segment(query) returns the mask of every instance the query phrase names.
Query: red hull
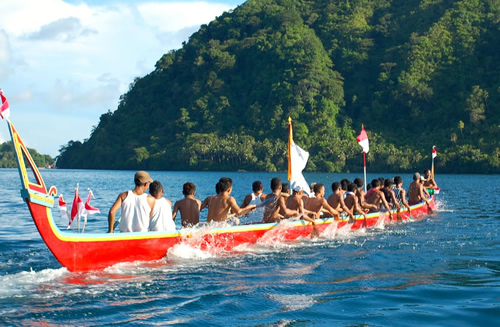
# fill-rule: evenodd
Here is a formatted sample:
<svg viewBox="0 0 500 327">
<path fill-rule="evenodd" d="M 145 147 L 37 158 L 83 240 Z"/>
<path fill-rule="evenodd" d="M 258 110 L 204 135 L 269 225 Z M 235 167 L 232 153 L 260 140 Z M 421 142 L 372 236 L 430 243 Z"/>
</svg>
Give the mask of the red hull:
<svg viewBox="0 0 500 327">
<path fill-rule="evenodd" d="M 22 185 L 21 193 L 27 204 L 33 219 L 42 238 L 50 250 L 59 262 L 70 271 L 81 271 L 100 270 L 118 263 L 126 262 L 158 260 L 166 256 L 169 249 L 181 242 L 193 239 L 202 249 L 214 247 L 225 250 L 231 250 L 242 244 L 252 244 L 257 242 L 264 236 L 268 236 L 282 240 L 294 240 L 300 237 L 309 237 L 312 231 L 312 225 L 302 220 L 294 221 L 288 221 L 285 226 L 276 223 L 266 224 L 254 224 L 206 229 L 183 230 L 172 232 L 127 233 L 108 234 L 104 233 L 94 234 L 78 234 L 60 231 L 53 220 L 52 209 L 54 202 L 54 196 L 58 191 L 53 187 L 47 190 L 42 178 L 27 149 L 12 124 L 8 122 L 17 158 Z M 332 218 L 316 220 L 320 234 L 335 223 L 336 228 L 341 228 L 348 224 L 348 219 L 336 221 Z M 429 208 L 424 204 L 412 206 L 412 215 L 418 219 L 426 215 Z M 380 220 L 379 213 L 368 214 L 366 223 L 367 227 L 375 226 Z M 363 227 L 363 217 L 357 217 L 356 221 L 349 228 L 355 230 Z M 26 164 L 32 168 L 36 182 L 29 181 Z M 396 220 L 396 213 L 392 213 L 390 218 L 387 214 L 384 223 L 389 223 L 391 219 Z M 407 220 L 409 216 L 408 212 L 402 212 L 402 220 Z M 430 209 L 434 210 L 434 196 L 430 202 Z"/>
<path fill-rule="evenodd" d="M 164 257 L 170 248 L 184 240 L 188 240 L 198 233 L 195 229 L 171 233 L 167 232 L 134 233 L 112 234 L 77 234 L 70 232 L 61 232 L 54 223 L 51 209 L 39 204 L 28 202 L 28 206 L 37 227 L 45 243 L 60 263 L 70 271 L 79 271 L 100 270 L 118 263 L 126 262 L 159 260 Z M 265 235 L 274 231 L 279 224 L 255 224 L 217 228 L 206 231 L 200 231 L 202 237 L 195 237 L 196 241 L 201 243 L 201 249 L 214 247 L 230 251 L 239 245 L 247 243 L 251 244 L 255 243 Z M 312 230 L 312 224 L 300 220 L 288 223 L 285 228 L 279 228 L 276 234 L 271 236 L 284 240 L 292 240 L 302 237 L 308 237 Z M 320 233 L 333 224 L 337 224 L 336 228 L 341 228 L 348 224 L 348 220 L 335 221 L 331 218 L 317 220 L 317 225 Z M 412 215 L 419 219 L 427 214 L 427 205 L 417 205 L 412 208 Z M 379 221 L 379 213 L 369 215 L 367 222 L 368 227 L 376 225 Z M 355 230 L 363 227 L 363 218 L 359 216 L 355 223 L 351 224 L 350 229 Z M 402 220 L 408 220 L 408 212 L 402 212 Z M 384 223 L 390 223 L 388 214 Z M 432 198 L 431 206 L 433 210 L 434 202 Z M 394 212 L 392 219 L 397 219 Z"/>
</svg>

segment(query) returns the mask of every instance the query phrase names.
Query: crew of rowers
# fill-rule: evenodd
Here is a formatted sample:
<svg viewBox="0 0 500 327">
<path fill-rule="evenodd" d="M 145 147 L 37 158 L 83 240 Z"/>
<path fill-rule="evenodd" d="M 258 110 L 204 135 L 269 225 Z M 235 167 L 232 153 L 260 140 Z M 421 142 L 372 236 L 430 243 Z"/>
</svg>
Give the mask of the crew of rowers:
<svg viewBox="0 0 500 327">
<path fill-rule="evenodd" d="M 274 177 L 270 182 L 271 194 L 263 194 L 263 184 L 256 180 L 252 185 L 252 193 L 246 195 L 240 207 L 231 193 L 233 188 L 232 180 L 227 177 L 221 178 L 215 187 L 215 194 L 206 198 L 203 202 L 195 198 L 196 186 L 190 182 L 183 184 L 184 199 L 175 202 L 173 209 L 171 201 L 163 197 L 164 188 L 159 181 L 153 181 L 148 173 L 144 171 L 137 172 L 134 177 L 135 189 L 121 193 L 111 208 L 108 215 L 108 232 L 113 234 L 116 213 L 121 208 L 120 232 L 175 231 L 175 219 L 180 212 L 182 227 L 191 227 L 198 224 L 201 210 L 208 208 L 207 222 L 234 220 L 239 223 L 237 217 L 245 215 L 257 208 L 264 207 L 262 223 L 270 223 L 289 218 L 300 218 L 310 222 L 315 226 L 315 218 L 349 217 L 350 222 L 354 222 L 354 215 L 359 214 L 366 218 L 366 214 L 371 212 L 396 210 L 399 217 L 399 212 L 405 208 L 410 212 L 410 206 L 424 201 L 428 205 L 429 193 L 438 188 L 430 170 L 426 170 L 422 178 L 418 172 L 413 175 L 413 182 L 409 185 L 408 194 L 402 186 L 404 182 L 400 176 L 387 179 L 382 178 L 374 179 L 367 187 L 367 193 L 363 191 L 364 180 L 358 177 L 351 182 L 347 179 L 332 183 L 331 188 L 333 193 L 325 200 L 325 186 L 320 183 L 312 183 L 310 194 L 306 194 L 301 186 L 292 184 L 292 194 L 288 184 L 283 184 L 280 178 Z M 145 192 L 149 189 L 149 194 Z"/>
</svg>

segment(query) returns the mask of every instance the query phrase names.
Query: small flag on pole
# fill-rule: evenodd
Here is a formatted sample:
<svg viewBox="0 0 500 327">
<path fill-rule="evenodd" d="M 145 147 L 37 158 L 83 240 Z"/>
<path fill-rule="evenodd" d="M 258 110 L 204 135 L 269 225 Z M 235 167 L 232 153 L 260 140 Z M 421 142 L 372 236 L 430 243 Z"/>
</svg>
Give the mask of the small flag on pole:
<svg viewBox="0 0 500 327">
<path fill-rule="evenodd" d="M 369 151 L 369 142 L 367 134 L 363 126 L 361 131 L 356 140 L 362 148 L 363 150 L 363 152 L 368 153 Z"/>
<path fill-rule="evenodd" d="M 86 201 L 84 205 L 84 209 L 82 213 L 82 216 L 86 217 L 85 218 L 89 215 L 100 213 L 100 210 L 90 205 L 91 198 L 94 198 L 93 192 L 89 189 L 89 193 Z"/>
<path fill-rule="evenodd" d="M 0 109 L 0 118 L 3 119 L 8 119 L 10 115 L 10 111 L 9 104 L 6 98 L 3 94 L 3 92 L 1 88 L 0 91 L 1 104 Z"/>
<path fill-rule="evenodd" d="M 84 233 L 85 226 L 87 221 L 87 216 L 95 214 L 100 213 L 100 210 L 97 208 L 91 206 L 90 204 L 91 198 L 93 198 L 94 197 L 93 192 L 89 189 L 88 188 L 89 193 L 82 212 L 81 217 L 83 217 L 84 222 L 83 223 L 82 233 Z"/>
<path fill-rule="evenodd" d="M 432 151 L 432 158 L 438 157 L 437 156 L 437 152 L 435 146 L 433 146 Z"/>
<path fill-rule="evenodd" d="M 58 203 L 61 217 L 64 221 L 69 220 L 71 223 L 71 220 L 67 210 L 67 206 L 66 201 L 65 203 L 62 193 L 59 197 L 59 199 Z"/>
<path fill-rule="evenodd" d="M 72 206 L 70 220 L 70 221 L 67 228 L 68 230 L 74 222 L 75 221 L 75 217 L 80 217 L 82 212 L 84 208 L 83 202 L 80 197 L 78 193 L 78 185 L 75 191 L 75 195 Z"/>
</svg>

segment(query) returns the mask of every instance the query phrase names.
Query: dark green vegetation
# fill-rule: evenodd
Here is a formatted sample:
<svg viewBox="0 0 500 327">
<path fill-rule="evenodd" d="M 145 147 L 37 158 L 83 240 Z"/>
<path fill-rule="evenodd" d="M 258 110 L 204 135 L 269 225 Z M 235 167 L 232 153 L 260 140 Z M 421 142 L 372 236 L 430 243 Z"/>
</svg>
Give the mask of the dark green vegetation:
<svg viewBox="0 0 500 327">
<path fill-rule="evenodd" d="M 295 142 L 311 153 L 308 170 L 337 172 L 362 170 L 362 153 L 355 139 L 363 122 L 370 138 L 369 171 L 407 171 L 429 169 L 432 144 L 436 145 L 439 155 L 436 161 L 438 172 L 500 172 L 500 0 L 392 0 L 299 1 L 295 0 L 250 0 L 234 10 L 201 27 L 180 49 L 163 55 L 149 75 L 136 79 L 122 98 L 116 111 L 103 114 L 89 139 L 84 142 L 72 141 L 61 148 L 57 163 L 59 168 L 89 168 L 187 170 L 286 170 L 287 117 L 292 116 Z"/>
<path fill-rule="evenodd" d="M 12 141 L 8 141 L 0 144 L 0 168 L 13 168 L 17 167 L 17 164 L 12 143 Z M 35 149 L 27 148 L 30 153 L 37 166 L 41 168 L 45 168 L 54 165 L 54 159 L 49 155 L 45 155 L 39 154 Z"/>
</svg>

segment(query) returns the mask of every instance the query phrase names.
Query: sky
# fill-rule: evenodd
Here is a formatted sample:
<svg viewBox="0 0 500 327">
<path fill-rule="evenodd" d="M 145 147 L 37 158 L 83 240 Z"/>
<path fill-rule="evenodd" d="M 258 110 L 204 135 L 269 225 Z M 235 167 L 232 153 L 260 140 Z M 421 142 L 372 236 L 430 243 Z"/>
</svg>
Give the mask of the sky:
<svg viewBox="0 0 500 327">
<path fill-rule="evenodd" d="M 10 118 L 27 147 L 36 149 L 39 153 L 57 156 L 60 148 L 72 140 L 82 141 L 89 138 L 93 127 L 97 126 L 100 116 L 110 110 L 115 112 L 121 95 L 129 90 L 129 86 L 136 77 L 142 77 L 153 71 L 155 64 L 163 54 L 180 47 L 203 24 L 207 24 L 223 13 L 241 5 L 245 0 L 218 0 L 186 1 L 158 0 L 154 1 L 126 0 L 97 1 L 92 0 L 1 0 L 0 5 L 0 86 L 10 105 Z M 0 124 L 0 143 L 10 140 L 7 125 Z"/>
</svg>

